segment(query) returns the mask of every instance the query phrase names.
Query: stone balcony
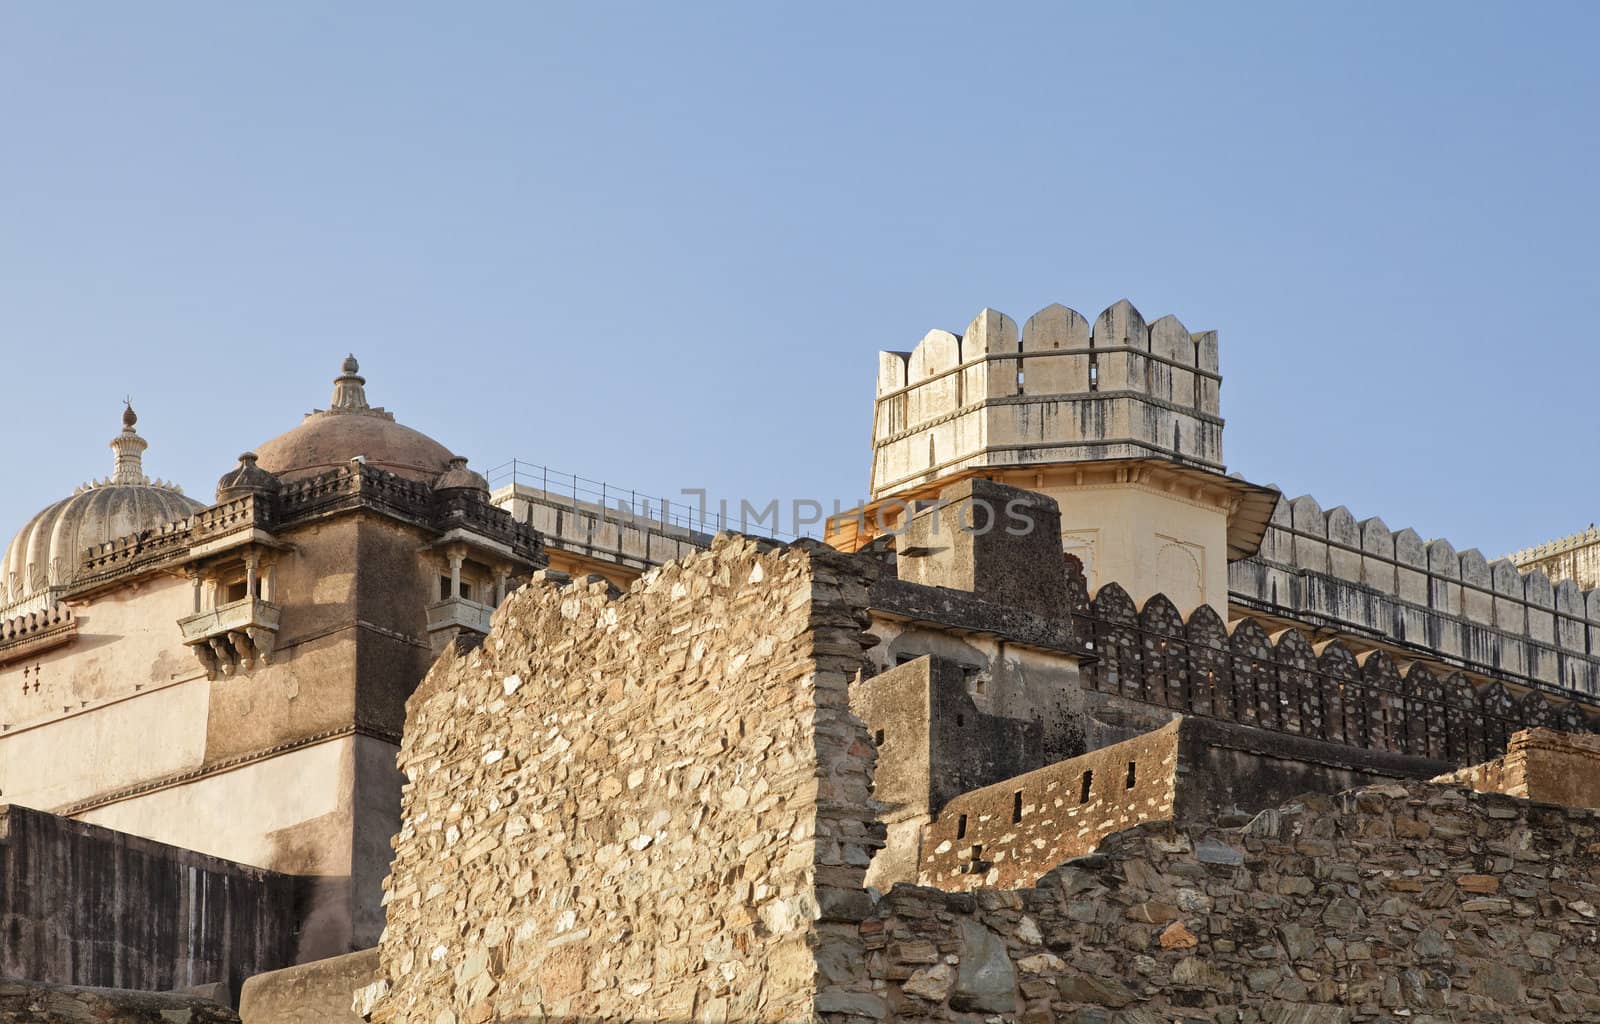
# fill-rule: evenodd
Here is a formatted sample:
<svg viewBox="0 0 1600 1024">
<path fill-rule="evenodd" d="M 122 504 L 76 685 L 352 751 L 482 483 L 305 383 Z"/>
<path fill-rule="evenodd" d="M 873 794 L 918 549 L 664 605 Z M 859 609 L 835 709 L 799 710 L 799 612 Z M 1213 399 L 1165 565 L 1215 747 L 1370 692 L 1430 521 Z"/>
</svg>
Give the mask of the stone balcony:
<svg viewBox="0 0 1600 1024">
<path fill-rule="evenodd" d="M 241 671 L 250 671 L 257 663 L 267 664 L 280 626 L 281 606 L 259 599 L 247 598 L 221 606 L 178 620 L 184 643 L 190 646 L 206 670 L 208 678 L 230 677 Z"/>
<path fill-rule="evenodd" d="M 494 608 L 465 598 L 456 597 L 443 600 L 430 605 L 426 608 L 428 632 L 431 646 L 436 653 L 441 652 L 450 641 L 463 634 L 470 634 L 474 637 L 482 637 L 489 632 Z"/>
</svg>

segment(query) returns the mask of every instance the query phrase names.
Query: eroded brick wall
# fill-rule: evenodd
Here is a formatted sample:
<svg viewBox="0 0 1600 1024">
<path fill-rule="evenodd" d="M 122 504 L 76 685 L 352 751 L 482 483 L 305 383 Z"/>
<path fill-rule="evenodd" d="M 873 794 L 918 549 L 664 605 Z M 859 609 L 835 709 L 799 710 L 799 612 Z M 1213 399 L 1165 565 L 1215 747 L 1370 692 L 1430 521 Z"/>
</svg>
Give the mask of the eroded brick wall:
<svg viewBox="0 0 1600 1024">
<path fill-rule="evenodd" d="M 1242 830 L 1149 824 L 1109 837 L 1093 856 L 1068 862 L 1031 888 L 952 893 L 898 885 L 862 925 L 879 1019 L 956 1022 L 978 1012 L 1034 1022 L 1206 1023 L 1236 1021 L 1329 1024 L 1364 1021 L 1578 1022 L 1600 1019 L 1600 817 L 1594 813 L 1422 783 L 1371 787 L 1263 813 Z"/>
<path fill-rule="evenodd" d="M 620 597 L 603 582 L 563 585 L 545 574 L 506 601 L 481 649 L 437 664 L 411 701 L 400 761 L 409 779 L 389 894 L 388 923 L 372 1021 L 480 1022 L 536 1019 L 795 1020 L 853 1005 L 854 997 L 829 990 L 831 978 L 853 979 L 864 959 L 857 923 L 870 909 L 862 874 L 883 832 L 866 812 L 873 748 L 864 727 L 848 713 L 847 684 L 863 664 L 866 588 L 846 556 L 807 545 L 775 550 L 725 535 L 709 551 L 649 572 Z"/>
</svg>

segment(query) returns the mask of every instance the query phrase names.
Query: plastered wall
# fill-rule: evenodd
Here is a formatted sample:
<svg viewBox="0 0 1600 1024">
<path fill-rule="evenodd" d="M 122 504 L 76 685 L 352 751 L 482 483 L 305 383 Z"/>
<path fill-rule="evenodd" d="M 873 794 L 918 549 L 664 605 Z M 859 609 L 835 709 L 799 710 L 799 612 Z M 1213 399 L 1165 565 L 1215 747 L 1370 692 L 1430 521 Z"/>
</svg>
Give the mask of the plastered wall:
<svg viewBox="0 0 1600 1024">
<path fill-rule="evenodd" d="M 218 984 L 236 993 L 247 976 L 291 963 L 295 952 L 294 927 L 300 916 L 302 889 L 296 879 L 21 807 L 0 805 L 0 924 L 0 976 L 66 984 L 154 990 Z"/>
<path fill-rule="evenodd" d="M 1600 585 L 1600 530 L 1591 525 L 1587 530 L 1549 542 L 1515 552 L 1507 557 L 1525 574 L 1536 569 L 1543 572 L 1553 581 L 1569 580 L 1577 584 L 1580 590 L 1587 591 Z"/>
<path fill-rule="evenodd" d="M 1242 609 L 1381 636 L 1386 641 L 1473 671 L 1591 694 L 1600 693 L 1600 591 L 1583 591 L 1572 579 L 1555 582 L 1538 568 L 1524 574 L 1510 558 L 1489 562 L 1476 548 L 1459 552 L 1443 539 L 1426 541 L 1413 529 L 1392 531 L 1377 517 L 1357 521 L 1343 505 L 1327 511 L 1311 496 L 1280 500 L 1257 556 L 1229 566 L 1230 601 Z"/>
</svg>

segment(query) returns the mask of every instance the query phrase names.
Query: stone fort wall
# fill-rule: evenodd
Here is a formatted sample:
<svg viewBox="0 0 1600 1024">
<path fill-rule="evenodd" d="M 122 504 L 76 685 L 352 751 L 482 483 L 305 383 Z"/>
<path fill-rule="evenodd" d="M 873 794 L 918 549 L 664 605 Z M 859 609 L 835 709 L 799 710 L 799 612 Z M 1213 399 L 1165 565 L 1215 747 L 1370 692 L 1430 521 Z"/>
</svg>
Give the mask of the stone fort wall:
<svg viewBox="0 0 1600 1024">
<path fill-rule="evenodd" d="M 867 789 L 877 751 L 847 704 L 847 680 L 861 670 L 869 575 L 847 557 L 804 548 L 769 550 L 725 537 L 711 551 L 647 574 L 621 597 L 601 583 L 562 586 L 545 576 L 507 602 L 483 648 L 440 663 L 413 700 L 402 762 L 411 780 L 390 891 L 390 922 L 371 1020 L 516 1021 L 530 1019 L 961 1021 L 983 1013 L 1037 1022 L 1297 1021 L 1317 1024 L 1378 1019 L 1580 1022 L 1600 1015 L 1600 819 L 1596 813 L 1428 784 L 1392 785 L 1306 799 L 1237 828 L 1148 824 L 1106 838 L 1093 856 L 1069 861 L 1029 888 L 952 893 L 902 884 L 879 897 L 861 884 L 883 831 Z"/>
<path fill-rule="evenodd" d="M 873 748 L 864 726 L 849 714 L 847 686 L 863 665 L 866 586 L 834 551 L 796 547 L 778 550 L 724 534 L 710 551 L 651 571 L 620 596 L 602 580 L 564 585 L 545 573 L 501 605 L 486 643 L 469 654 L 441 660 L 411 700 L 400 762 L 410 781 L 390 887 L 375 1021 L 590 1019 L 778 1021 L 808 1019 L 825 1007 L 820 979 L 864 960 L 855 923 L 869 905 L 861 880 L 884 830 L 866 815 Z"/>
<path fill-rule="evenodd" d="M 1600 819 L 1593 811 L 1555 807 L 1459 789 L 1417 784 L 1371 787 L 1263 813 L 1242 829 L 1149 824 L 1109 837 L 1093 856 L 1067 862 L 1031 888 L 953 893 L 911 886 L 895 886 L 860 926 L 869 949 L 866 987 L 881 1001 L 877 1020 L 968 1021 L 972 1013 L 1007 1014 L 1038 1022 L 1116 1021 L 1131 1024 L 1233 1020 L 1334 1024 L 1376 1019 L 1575 1022 L 1600 1017 L 1600 957 L 1596 957 Z"/>
<path fill-rule="evenodd" d="M 1529 729 L 1513 736 L 1505 756 L 1464 768 L 1435 780 L 1472 786 L 1476 790 L 1506 793 L 1538 801 L 1573 806 L 1600 808 L 1600 736 L 1568 733 L 1545 729 Z"/>
<path fill-rule="evenodd" d="M 1313 643 L 1299 630 L 1248 618 L 1227 625 L 1206 605 L 1183 620 L 1172 603 L 1158 594 L 1139 609 L 1119 586 L 1109 583 L 1080 608 L 1076 621 L 1080 635 L 1091 638 L 1098 660 L 1083 666 L 1081 676 L 1085 689 L 1177 711 L 1366 749 L 1411 755 L 1464 765 L 1488 760 L 1504 753 L 1510 736 L 1522 728 L 1549 727 L 1575 733 L 1593 730 L 1592 708 L 1558 692 L 1535 687 L 1519 693 L 1500 682 L 1475 682 L 1462 672 L 1418 660 L 1404 667 L 1382 649 L 1358 653 L 1338 640 Z"/>
<path fill-rule="evenodd" d="M 895 881 L 913 881 L 945 890 L 1028 887 L 1066 860 L 1092 853 L 1106 836 L 1149 821 L 1238 825 L 1260 810 L 1298 799 L 1309 793 L 1332 794 L 1366 785 L 1427 780 L 1440 772 L 1445 762 L 1365 750 L 1194 716 L 1182 716 L 1152 731 L 962 794 L 943 806 L 915 838 L 915 870 L 892 876 Z M 1518 733 L 1511 742 L 1513 752 L 1531 735 L 1570 737 L 1563 733 L 1538 730 Z M 890 823 L 888 855 L 908 839 Z M 1581 736 L 1572 741 L 1600 744 L 1600 737 Z M 868 879 L 880 875 L 876 860 Z M 1600 789 L 1600 785 L 1585 785 L 1584 792 Z M 1578 806 L 1600 805 L 1576 800 Z"/>
<path fill-rule="evenodd" d="M 1371 638 L 1473 671 L 1527 684 L 1600 695 L 1600 590 L 1583 591 L 1571 578 L 1555 582 L 1538 567 L 1524 573 L 1511 558 L 1489 562 L 1476 548 L 1458 552 L 1447 540 L 1424 541 L 1414 529 L 1391 531 L 1379 517 L 1359 521 L 1343 506 L 1326 511 L 1310 496 L 1280 499 L 1257 555 L 1229 565 L 1230 602 L 1253 611 Z"/>
<path fill-rule="evenodd" d="M 1107 835 L 1145 821 L 1173 819 L 1177 800 L 1181 721 L 1174 721 L 1161 729 L 958 796 L 943 807 L 922 838 L 915 880 L 941 889 L 1012 888 L 1035 883 L 1040 876 L 1066 860 L 1089 853 Z"/>
</svg>

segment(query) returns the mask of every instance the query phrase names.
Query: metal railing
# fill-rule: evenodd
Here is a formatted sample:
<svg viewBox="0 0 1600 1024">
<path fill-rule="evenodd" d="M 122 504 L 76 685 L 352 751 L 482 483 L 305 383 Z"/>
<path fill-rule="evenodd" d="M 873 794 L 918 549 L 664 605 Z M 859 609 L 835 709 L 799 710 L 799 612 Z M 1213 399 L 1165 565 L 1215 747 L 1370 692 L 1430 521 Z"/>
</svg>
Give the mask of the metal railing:
<svg viewBox="0 0 1600 1024">
<path fill-rule="evenodd" d="M 491 493 L 507 487 L 522 486 L 539 490 L 547 495 L 601 508 L 610 516 L 631 516 L 633 522 L 650 521 L 661 525 L 709 535 L 725 530 L 755 534 L 786 540 L 795 540 L 796 534 L 772 528 L 766 523 L 726 512 L 720 503 L 716 511 L 681 497 L 675 500 L 634 488 L 628 488 L 554 469 L 542 464 L 513 459 L 486 471 Z"/>
</svg>

